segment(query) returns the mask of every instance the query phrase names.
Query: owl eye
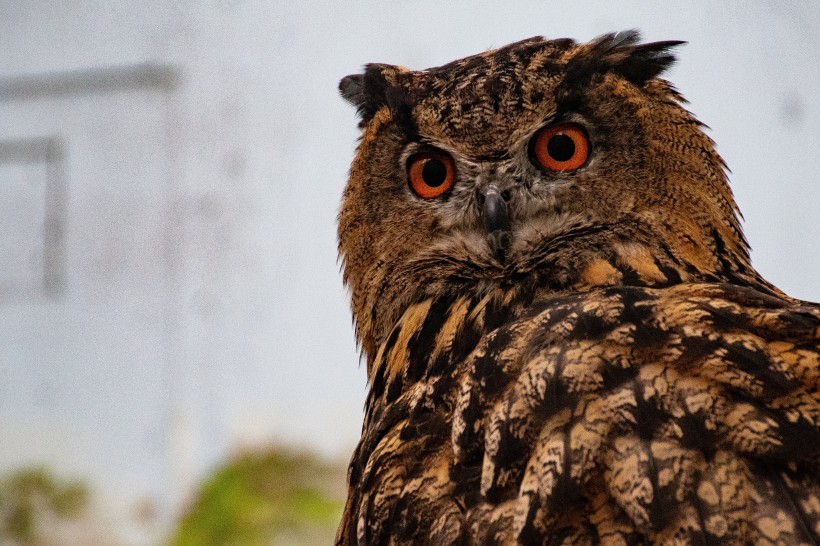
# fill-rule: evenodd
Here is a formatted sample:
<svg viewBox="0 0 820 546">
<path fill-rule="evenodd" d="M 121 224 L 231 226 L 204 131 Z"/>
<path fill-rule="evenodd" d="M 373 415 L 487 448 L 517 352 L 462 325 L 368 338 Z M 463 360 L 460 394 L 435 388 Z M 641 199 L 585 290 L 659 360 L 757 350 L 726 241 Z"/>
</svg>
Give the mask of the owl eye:
<svg viewBox="0 0 820 546">
<path fill-rule="evenodd" d="M 560 123 L 541 129 L 531 140 L 531 155 L 535 163 L 542 168 L 553 171 L 564 171 L 575 170 L 584 164 L 588 157 L 589 151 L 589 141 L 584 130 L 579 125 L 572 123 Z"/>
<path fill-rule="evenodd" d="M 444 152 L 433 151 L 417 153 L 408 159 L 408 176 L 410 187 L 416 195 L 425 199 L 430 199 L 440 196 L 452 187 L 455 179 L 455 166 L 452 158 Z"/>
</svg>

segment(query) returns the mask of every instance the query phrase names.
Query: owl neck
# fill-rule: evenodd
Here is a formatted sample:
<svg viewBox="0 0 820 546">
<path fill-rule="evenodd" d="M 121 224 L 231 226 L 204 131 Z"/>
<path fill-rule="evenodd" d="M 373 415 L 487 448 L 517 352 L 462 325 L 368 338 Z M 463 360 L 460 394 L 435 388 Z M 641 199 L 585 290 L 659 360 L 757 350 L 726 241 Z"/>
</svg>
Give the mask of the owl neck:
<svg viewBox="0 0 820 546">
<path fill-rule="evenodd" d="M 545 289 L 552 292 L 566 290 L 579 291 L 601 286 L 625 286 L 664 287 L 690 282 L 716 282 L 755 286 L 766 291 L 777 290 L 764 280 L 750 264 L 747 245 L 741 234 L 732 232 L 727 226 L 709 225 L 684 225 L 673 218 L 664 221 L 642 220 L 630 217 L 611 223 L 579 223 L 550 236 L 534 238 L 533 242 L 521 249 L 523 259 L 515 257 L 506 269 L 522 277 L 530 277 L 537 290 Z"/>
<path fill-rule="evenodd" d="M 356 303 L 354 286 L 354 306 L 358 332 L 371 372 L 383 349 L 420 306 L 432 305 L 431 302 L 466 298 L 471 302 L 487 301 L 507 309 L 497 320 L 514 320 L 520 311 L 536 301 L 562 293 L 585 291 L 604 286 L 633 286 L 663 288 L 680 284 L 710 282 L 752 286 L 765 293 L 783 296 L 781 292 L 762 278 L 752 267 L 742 245 L 729 245 L 718 228 L 705 230 L 697 236 L 681 237 L 679 233 L 665 232 L 663 226 L 642 224 L 633 220 L 609 224 L 577 224 L 548 236 L 533 237 L 515 247 L 502 263 L 467 240 L 454 240 L 445 248 L 437 248 L 379 273 L 379 284 L 368 284 Z"/>
</svg>

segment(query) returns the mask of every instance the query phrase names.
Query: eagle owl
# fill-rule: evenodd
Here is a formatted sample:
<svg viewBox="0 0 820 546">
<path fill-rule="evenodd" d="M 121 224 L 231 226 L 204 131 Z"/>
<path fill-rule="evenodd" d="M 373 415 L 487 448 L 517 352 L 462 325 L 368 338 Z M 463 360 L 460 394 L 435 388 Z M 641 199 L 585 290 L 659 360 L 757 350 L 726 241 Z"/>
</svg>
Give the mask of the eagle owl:
<svg viewBox="0 0 820 546">
<path fill-rule="evenodd" d="M 349 492 L 336 544 L 820 544 L 820 306 L 790 298 L 759 275 L 752 266 L 722 159 L 679 93 L 659 75 L 675 60 L 671 50 L 681 42 L 640 43 L 636 32 L 605 35 L 588 43 L 532 38 L 421 72 L 380 63 L 341 80 L 340 94 L 358 108 L 362 133 L 339 215 L 339 249 L 369 384 L 362 435 L 349 468 Z"/>
</svg>

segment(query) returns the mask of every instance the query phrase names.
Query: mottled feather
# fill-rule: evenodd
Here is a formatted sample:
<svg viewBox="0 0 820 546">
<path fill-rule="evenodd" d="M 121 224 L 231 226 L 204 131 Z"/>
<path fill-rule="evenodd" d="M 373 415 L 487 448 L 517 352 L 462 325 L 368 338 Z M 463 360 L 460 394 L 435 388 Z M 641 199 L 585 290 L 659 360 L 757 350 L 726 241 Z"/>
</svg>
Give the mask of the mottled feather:
<svg viewBox="0 0 820 546">
<path fill-rule="evenodd" d="M 362 436 L 350 464 L 348 496 L 337 545 L 431 544 L 820 544 L 820 306 L 786 297 L 753 269 L 721 158 L 674 88 L 658 76 L 674 60 L 669 49 L 681 42 L 640 43 L 635 32 L 604 36 L 587 44 L 534 38 L 419 73 L 387 65 L 368 65 L 365 74 L 343 79 L 341 94 L 359 107 L 363 133 L 339 217 L 340 252 L 370 382 Z M 528 168 L 525 143 L 540 126 L 568 118 L 587 128 L 595 155 L 575 173 L 541 173 Z M 424 145 L 448 151 L 459 165 L 457 185 L 438 200 L 420 200 L 409 191 L 403 162 Z M 476 196 L 487 179 L 508 181 L 516 192 L 510 201 L 510 248 L 503 257 L 492 253 L 481 227 Z"/>
</svg>

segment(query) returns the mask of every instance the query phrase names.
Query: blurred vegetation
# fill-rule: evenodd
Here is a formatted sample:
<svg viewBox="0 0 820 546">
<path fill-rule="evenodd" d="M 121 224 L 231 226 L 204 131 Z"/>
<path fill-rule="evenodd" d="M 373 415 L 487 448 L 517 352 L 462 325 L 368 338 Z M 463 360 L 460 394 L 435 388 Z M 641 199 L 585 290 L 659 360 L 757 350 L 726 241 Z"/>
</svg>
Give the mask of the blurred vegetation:
<svg viewBox="0 0 820 546">
<path fill-rule="evenodd" d="M 12 545 L 37 545 L 46 542 L 44 535 L 60 520 L 68 520 L 80 517 L 87 504 L 88 496 L 87 486 L 79 482 L 62 482 L 46 469 L 41 467 L 22 469 L 14 472 L 0 480 L 0 543 Z"/>
<path fill-rule="evenodd" d="M 179 526 L 170 542 L 171 546 L 194 546 L 209 545 L 218 546 L 323 545 L 332 544 L 336 529 L 342 513 L 345 478 L 343 467 L 322 462 L 311 456 L 273 448 L 268 450 L 241 454 L 216 471 L 205 481 L 190 508 L 181 518 Z"/>
</svg>

